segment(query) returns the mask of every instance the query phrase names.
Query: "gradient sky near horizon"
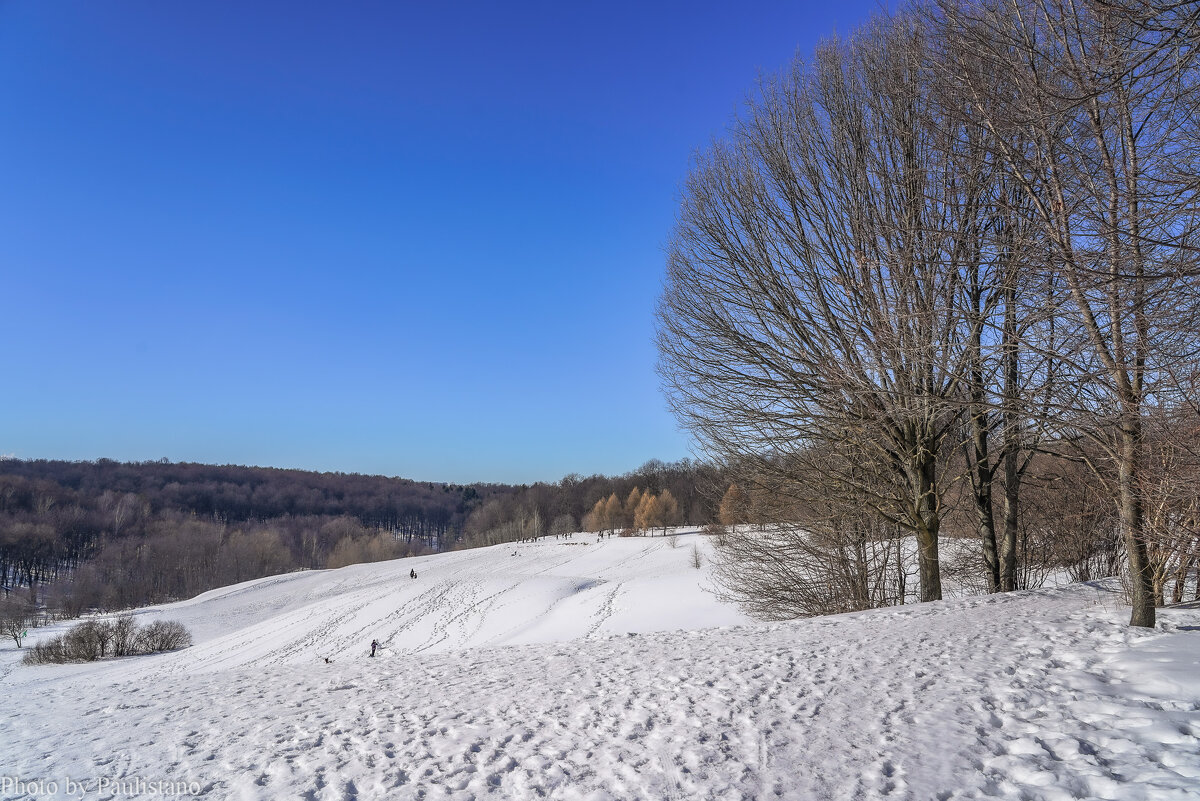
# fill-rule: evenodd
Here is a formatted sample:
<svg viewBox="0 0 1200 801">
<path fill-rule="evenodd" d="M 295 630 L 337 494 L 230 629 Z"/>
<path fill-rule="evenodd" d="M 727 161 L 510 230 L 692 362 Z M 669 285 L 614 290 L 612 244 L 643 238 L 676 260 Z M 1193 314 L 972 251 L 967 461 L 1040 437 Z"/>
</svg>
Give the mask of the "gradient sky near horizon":
<svg viewBox="0 0 1200 801">
<path fill-rule="evenodd" d="M 199 461 L 394 475 L 433 481 L 554 482 L 568 473 L 624 473 L 653 458 L 669 461 L 689 455 L 689 442 L 667 410 L 654 369 L 653 312 L 664 271 L 664 251 L 692 154 L 721 133 L 762 72 L 773 72 L 832 32 L 848 32 L 881 6 L 879 0 L 840 2 L 285 2 L 281 0 L 0 0 L 0 319 L 5 381 L 0 403 L 0 454 L 29 458 Z"/>
</svg>

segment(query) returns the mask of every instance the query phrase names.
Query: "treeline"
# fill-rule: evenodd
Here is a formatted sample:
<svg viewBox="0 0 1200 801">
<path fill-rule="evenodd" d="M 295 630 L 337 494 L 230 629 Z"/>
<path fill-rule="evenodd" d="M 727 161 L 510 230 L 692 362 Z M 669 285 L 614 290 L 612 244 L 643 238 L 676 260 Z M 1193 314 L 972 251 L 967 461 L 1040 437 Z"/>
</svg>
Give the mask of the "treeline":
<svg viewBox="0 0 1200 801">
<path fill-rule="evenodd" d="M 213 588 L 300 569 L 334 568 L 419 554 L 429 550 L 422 542 L 410 543 L 378 529 L 369 529 L 353 518 L 320 516 L 284 517 L 268 521 L 230 524 L 204 520 L 183 513 L 164 513 L 149 520 L 136 534 L 104 541 L 90 560 L 70 572 L 61 571 L 44 596 L 49 606 L 71 617 L 89 609 L 115 610 L 190 597 Z"/>
<path fill-rule="evenodd" d="M 477 500 L 513 489 L 509 486 L 481 484 L 465 486 L 377 476 L 227 465 L 159 462 L 121 463 L 102 458 L 94 462 L 4 460 L 0 465 L 0 480 L 24 478 L 31 482 L 51 482 L 61 491 L 69 491 L 80 499 L 98 499 L 107 493 L 117 496 L 133 495 L 154 513 L 164 510 L 178 510 L 220 522 L 262 521 L 288 516 L 351 516 L 369 528 L 380 528 L 412 542 L 436 549 L 452 541 Z M 0 484 L 0 494 L 31 491 L 28 486 L 10 489 Z"/>
<path fill-rule="evenodd" d="M 595 504 L 616 494 L 625 499 L 633 487 L 679 499 L 670 517 L 701 523 L 715 518 L 705 487 L 720 484 L 716 470 L 686 461 L 668 465 L 654 460 L 624 477 L 568 477 L 559 482 L 517 486 L 494 484 L 455 485 L 351 474 L 161 462 L 146 463 L 34 461 L 0 460 L 0 582 L 5 598 L 14 593 L 30 603 L 71 615 L 90 609 L 113 610 L 189 597 L 216 587 L 299 569 L 318 569 L 576 531 Z"/>
<path fill-rule="evenodd" d="M 489 545 L 580 531 L 610 531 L 630 529 L 635 525 L 636 512 L 644 496 L 657 500 L 644 508 L 641 528 L 675 524 L 704 525 L 715 521 L 720 494 L 727 482 L 724 472 L 711 464 L 686 459 L 673 463 L 652 460 L 630 473 L 616 477 L 571 475 L 554 484 L 540 483 L 519 488 L 516 492 L 491 498 L 472 513 L 467 522 L 465 545 Z"/>
<path fill-rule="evenodd" d="M 333 567 L 449 548 L 461 539 L 467 517 L 482 500 L 516 490 L 505 485 L 451 485 L 351 474 L 161 462 L 146 463 L 34 461 L 0 460 L 0 583 L 6 596 L 18 587 L 34 603 L 47 602 L 57 610 L 72 614 L 87 608 L 116 609 L 192 596 L 211 588 L 289 570 Z"/>
</svg>

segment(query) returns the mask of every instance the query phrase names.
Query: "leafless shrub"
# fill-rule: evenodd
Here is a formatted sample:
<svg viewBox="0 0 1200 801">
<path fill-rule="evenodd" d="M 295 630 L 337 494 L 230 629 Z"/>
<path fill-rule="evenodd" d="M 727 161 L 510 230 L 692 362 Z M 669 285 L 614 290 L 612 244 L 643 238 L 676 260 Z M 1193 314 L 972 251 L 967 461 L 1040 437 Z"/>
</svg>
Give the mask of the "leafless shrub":
<svg viewBox="0 0 1200 801">
<path fill-rule="evenodd" d="M 95 661 L 101 658 L 155 653 L 179 649 L 191 645 L 191 635 L 179 621 L 157 621 L 139 629 L 131 615 L 124 615 L 112 621 L 88 620 L 74 626 L 64 634 L 36 644 L 26 652 L 23 662 L 28 665 Z"/>
<path fill-rule="evenodd" d="M 108 644 L 111 638 L 110 627 L 108 623 L 92 620 L 88 620 L 72 628 L 65 634 L 64 651 L 70 660 L 79 662 L 94 661 L 106 655 Z"/>
<path fill-rule="evenodd" d="M 110 654 L 116 657 L 128 656 L 137 653 L 137 625 L 132 615 L 121 615 L 110 623 L 111 639 Z"/>
<path fill-rule="evenodd" d="M 896 528 L 871 523 L 866 517 L 853 521 L 843 521 L 810 530 L 796 525 L 778 525 L 767 531 L 740 529 L 730 531 L 725 546 L 718 548 L 714 572 L 718 583 L 718 598 L 735 603 L 753 617 L 770 621 L 862 610 L 903 603 L 909 590 L 909 569 Z"/>
<path fill-rule="evenodd" d="M 137 637 L 137 648 L 140 653 L 152 653 L 176 650 L 192 645 L 191 635 L 183 625 L 177 621 L 155 621 L 139 631 Z"/>
<path fill-rule="evenodd" d="M 23 658 L 23 664 L 32 665 L 71 662 L 75 660 L 68 657 L 65 648 L 65 637 L 56 637 L 50 640 L 38 643 L 27 650 Z"/>
</svg>

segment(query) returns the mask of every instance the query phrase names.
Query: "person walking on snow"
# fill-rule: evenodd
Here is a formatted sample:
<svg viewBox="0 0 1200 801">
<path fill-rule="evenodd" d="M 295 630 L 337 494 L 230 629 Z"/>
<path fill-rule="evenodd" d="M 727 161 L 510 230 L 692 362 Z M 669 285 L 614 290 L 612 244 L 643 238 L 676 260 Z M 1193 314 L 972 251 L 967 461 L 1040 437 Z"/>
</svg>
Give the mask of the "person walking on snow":
<svg viewBox="0 0 1200 801">
<path fill-rule="evenodd" d="M 370 656 L 375 657 L 378 646 L 378 641 L 373 639 L 371 645 L 371 651 Z"/>
<path fill-rule="evenodd" d="M 411 569 L 410 572 L 410 578 L 414 580 L 417 576 L 415 569 Z"/>
</svg>

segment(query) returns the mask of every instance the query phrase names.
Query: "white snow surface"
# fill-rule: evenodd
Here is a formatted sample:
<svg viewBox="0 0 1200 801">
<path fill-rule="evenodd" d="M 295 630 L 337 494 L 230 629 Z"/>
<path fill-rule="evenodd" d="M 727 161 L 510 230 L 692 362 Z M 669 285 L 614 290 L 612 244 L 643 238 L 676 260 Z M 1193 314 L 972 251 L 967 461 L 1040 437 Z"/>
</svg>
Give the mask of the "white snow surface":
<svg viewBox="0 0 1200 801">
<path fill-rule="evenodd" d="M 584 535 L 256 580 L 136 613 L 140 620 L 179 619 L 192 630 L 197 644 L 180 652 L 81 665 L 25 667 L 11 640 L 0 649 L 0 798 L 144 798 L 193 793 L 208 799 L 896 799 L 1132 800 L 1200 799 L 1200 609 L 1161 609 L 1158 630 L 1132 630 L 1112 584 L 1078 585 L 773 624 L 753 623 L 710 593 L 710 544 L 702 535 L 684 533 L 674 548 L 663 537 L 603 540 Z M 61 632 L 65 625 L 31 632 L 31 641 Z M 375 659 L 367 657 L 373 637 L 385 646 Z M 691 566 L 693 544 L 704 558 L 701 570 Z"/>
</svg>

